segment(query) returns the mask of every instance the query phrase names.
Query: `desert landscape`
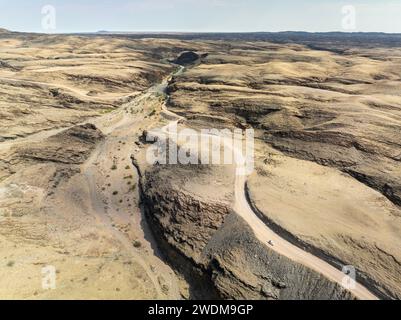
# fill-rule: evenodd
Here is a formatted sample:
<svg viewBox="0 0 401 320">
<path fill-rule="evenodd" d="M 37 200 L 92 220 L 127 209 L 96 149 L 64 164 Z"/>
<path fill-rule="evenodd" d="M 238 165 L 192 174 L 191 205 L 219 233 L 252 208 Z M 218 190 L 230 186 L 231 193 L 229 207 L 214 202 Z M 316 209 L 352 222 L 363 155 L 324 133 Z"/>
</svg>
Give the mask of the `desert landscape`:
<svg viewBox="0 0 401 320">
<path fill-rule="evenodd" d="M 257 33 L 251 34 L 87 34 L 51 35 L 13 32 L 3 29 L 0 33 L 0 299 L 209 299 L 308 300 L 401 299 L 401 78 L 401 48 L 398 35 L 358 34 Z M 239 164 L 173 164 L 148 161 L 147 156 L 152 143 L 166 141 L 185 154 L 189 145 L 170 136 L 169 128 L 173 125 L 199 133 L 204 129 L 254 129 L 254 171 L 248 175 L 238 175 Z M 56 270 L 56 287 L 50 290 L 42 287 L 42 267 L 54 266 Z M 355 287 L 344 286 L 344 266 L 352 266 L 356 272 Z M 231 145 L 232 153 L 239 152 Z"/>
</svg>

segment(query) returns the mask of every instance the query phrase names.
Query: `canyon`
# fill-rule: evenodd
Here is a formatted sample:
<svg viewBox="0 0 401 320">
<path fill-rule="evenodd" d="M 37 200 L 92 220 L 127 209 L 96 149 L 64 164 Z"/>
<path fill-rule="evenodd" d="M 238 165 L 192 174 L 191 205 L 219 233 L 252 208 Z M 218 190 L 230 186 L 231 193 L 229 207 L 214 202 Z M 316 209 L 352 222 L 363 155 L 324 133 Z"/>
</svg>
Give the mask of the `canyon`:
<svg viewBox="0 0 401 320">
<path fill-rule="evenodd" d="M 400 48 L 379 38 L 375 46 L 344 41 L 340 51 L 333 51 L 336 39 L 301 35 L 290 42 L 284 34 L 281 39 L 247 39 L 233 35 L 188 36 L 88 35 L 48 35 L 5 32 L 0 34 L 0 236 L 0 297 L 14 299 L 302 299 L 400 299 L 401 258 L 399 249 L 401 242 L 401 175 L 400 156 L 401 98 L 399 90 Z M 255 170 L 251 175 L 238 179 L 235 164 L 219 165 L 148 163 L 146 155 L 151 143 L 145 139 L 149 132 L 161 132 L 173 122 L 181 129 L 253 129 L 255 133 Z M 56 290 L 41 289 L 41 267 L 54 265 L 58 273 Z M 343 266 L 354 266 L 357 276 L 357 289 L 348 289 L 340 282 Z M 274 247 L 267 243 L 274 238 Z"/>
</svg>

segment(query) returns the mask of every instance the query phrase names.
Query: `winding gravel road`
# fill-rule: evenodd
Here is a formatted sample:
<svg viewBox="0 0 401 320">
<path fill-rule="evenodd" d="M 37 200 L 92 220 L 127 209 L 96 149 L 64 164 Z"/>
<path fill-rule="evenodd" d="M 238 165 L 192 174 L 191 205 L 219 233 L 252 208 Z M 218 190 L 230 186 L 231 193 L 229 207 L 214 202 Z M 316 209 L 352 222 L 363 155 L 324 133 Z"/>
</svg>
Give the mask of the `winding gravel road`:
<svg viewBox="0 0 401 320">
<path fill-rule="evenodd" d="M 260 220 L 251 207 L 246 197 L 245 188 L 247 179 L 247 175 L 237 174 L 235 182 L 235 198 L 234 209 L 248 224 L 252 229 L 258 239 L 272 250 L 323 275 L 332 281 L 344 286 L 343 282 L 347 275 L 323 260 L 311 254 L 292 244 L 270 229 L 265 223 Z M 0 149 L 7 149 L 19 143 L 36 142 L 67 129 L 63 128 L 38 133 L 25 138 L 0 144 Z M 346 288 L 357 298 L 363 300 L 378 300 L 378 298 L 358 282 L 353 288 Z M 168 110 L 165 104 L 163 110 L 164 116 L 172 122 L 160 130 L 151 131 L 156 135 L 161 132 L 165 133 L 169 132 L 168 127 L 176 124 L 184 118 Z M 140 97 L 140 101 L 150 95 L 148 94 L 164 93 L 171 78 L 166 80 L 159 85 L 155 86 L 146 93 Z M 113 126 L 107 127 L 108 131 L 113 132 L 117 128 L 125 124 L 126 118 L 123 114 L 122 110 L 116 110 L 112 116 L 120 115 L 121 119 Z M 237 155 L 238 159 L 243 159 L 242 150 L 236 149 L 228 138 L 222 136 L 222 141 L 227 147 L 232 149 L 233 153 Z M 237 164 L 237 173 L 243 169 L 245 161 L 239 161 L 243 164 Z M 184 68 L 180 68 L 174 75 L 178 75 L 184 71 Z M 94 202 L 97 203 L 98 200 L 93 192 L 91 197 L 96 198 Z M 90 181 L 91 175 L 88 171 L 88 180 Z M 267 244 L 273 240 L 274 246 Z M 17 82 L 23 80 L 13 80 Z M 102 118 L 107 120 L 106 116 Z M 43 83 L 36 83 L 41 85 Z"/>
<path fill-rule="evenodd" d="M 221 137 L 225 146 L 232 149 L 233 153 L 241 160 L 237 164 L 237 173 L 235 183 L 235 198 L 234 209 L 248 224 L 252 229 L 259 240 L 271 249 L 281 255 L 285 256 L 293 261 L 301 264 L 323 275 L 330 280 L 344 287 L 349 291 L 357 298 L 361 300 L 377 300 L 379 299 L 366 288 L 357 282 L 351 287 L 347 286 L 347 276 L 342 272 L 323 260 L 309 253 L 287 241 L 271 229 L 261 220 L 258 217 L 251 207 L 247 199 L 245 189 L 246 188 L 247 174 L 238 174 L 245 171 L 246 162 L 243 155 L 242 150 L 237 149 L 232 145 L 232 140 L 225 137 Z M 170 122 L 171 123 L 160 130 L 164 133 L 168 133 L 168 127 L 176 124 L 184 118 L 169 111 L 165 105 L 163 109 L 170 119 L 175 115 L 176 119 Z M 157 88 L 160 90 L 164 87 L 162 86 Z M 267 243 L 273 242 L 273 246 Z M 183 67 L 179 72 L 180 74 L 183 70 Z"/>
</svg>

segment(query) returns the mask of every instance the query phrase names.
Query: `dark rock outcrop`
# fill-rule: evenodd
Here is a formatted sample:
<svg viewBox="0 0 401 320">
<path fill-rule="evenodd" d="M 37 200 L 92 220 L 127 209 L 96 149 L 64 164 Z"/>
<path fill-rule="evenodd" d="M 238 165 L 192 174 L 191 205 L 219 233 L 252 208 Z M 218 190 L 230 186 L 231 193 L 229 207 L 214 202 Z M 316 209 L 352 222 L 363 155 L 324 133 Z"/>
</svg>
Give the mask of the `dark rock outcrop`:
<svg viewBox="0 0 401 320">
<path fill-rule="evenodd" d="M 207 267 L 215 285 L 222 298 L 229 299 L 259 299 L 302 300 L 316 299 L 335 300 L 352 299 L 352 295 L 337 284 L 330 281 L 323 276 L 300 264 L 296 263 L 261 244 L 255 237 L 251 229 L 241 217 L 234 213 L 226 217 L 224 223 L 208 244 L 204 250 L 204 257 L 208 263 Z"/>
<path fill-rule="evenodd" d="M 192 51 L 185 51 L 178 56 L 178 58 L 173 61 L 173 63 L 184 66 L 192 65 L 200 62 L 202 58 L 204 58 L 208 55 L 206 54 L 199 54 Z"/>
<path fill-rule="evenodd" d="M 17 151 L 19 158 L 25 161 L 44 162 L 51 162 L 65 164 L 82 164 L 87 159 L 97 143 L 103 139 L 104 137 L 101 131 L 97 127 L 92 124 L 83 124 L 85 125 L 75 126 L 47 139 L 43 142 L 22 148 Z"/>
<path fill-rule="evenodd" d="M 172 183 L 178 174 L 169 172 L 170 166 L 157 166 L 146 172 L 141 174 L 141 196 L 147 218 L 168 262 L 184 275 L 191 287 L 191 298 L 198 299 L 353 299 L 352 295 L 337 284 L 330 281 L 321 275 L 272 251 L 258 241 L 249 226 L 227 204 L 216 201 L 205 201 L 179 188 L 180 183 Z M 198 178 L 195 169 L 193 179 Z M 165 177 L 174 177 L 169 180 Z"/>
</svg>

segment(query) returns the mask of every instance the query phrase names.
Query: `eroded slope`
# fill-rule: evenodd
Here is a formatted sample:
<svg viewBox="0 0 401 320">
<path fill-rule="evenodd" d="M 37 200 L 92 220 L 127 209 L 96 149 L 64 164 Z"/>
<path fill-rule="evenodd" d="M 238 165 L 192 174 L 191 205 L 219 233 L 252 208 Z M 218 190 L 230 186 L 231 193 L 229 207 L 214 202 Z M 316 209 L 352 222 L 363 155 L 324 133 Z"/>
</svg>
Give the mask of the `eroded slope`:
<svg viewBox="0 0 401 320">
<path fill-rule="evenodd" d="M 400 85 L 399 72 L 399 49 L 348 48 L 342 54 L 321 50 L 316 51 L 300 45 L 281 45 L 262 42 L 253 43 L 235 42 L 229 49 L 221 47 L 220 51 L 210 52 L 204 62 L 176 78 L 169 88 L 171 110 L 185 116 L 198 128 L 248 126 L 256 129 L 256 171 L 249 183 L 250 195 L 258 209 L 285 234 L 302 246 L 319 249 L 322 256 L 338 266 L 349 264 L 357 268 L 361 280 L 380 295 L 386 297 L 397 297 L 401 294 L 399 281 L 400 269 L 400 211 L 401 169 L 400 162 L 401 96 L 396 88 Z"/>
</svg>

